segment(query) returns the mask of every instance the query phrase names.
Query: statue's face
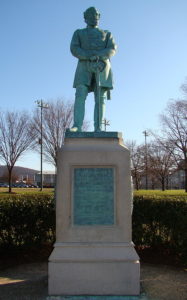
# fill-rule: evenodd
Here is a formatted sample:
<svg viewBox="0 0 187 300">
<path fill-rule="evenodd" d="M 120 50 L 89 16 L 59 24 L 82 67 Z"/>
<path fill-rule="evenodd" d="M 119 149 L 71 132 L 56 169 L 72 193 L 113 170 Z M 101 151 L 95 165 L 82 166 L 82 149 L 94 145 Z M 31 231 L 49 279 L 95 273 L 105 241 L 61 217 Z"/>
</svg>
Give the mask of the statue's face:
<svg viewBox="0 0 187 300">
<path fill-rule="evenodd" d="M 94 27 L 98 26 L 99 20 L 99 15 L 96 13 L 91 13 L 93 14 L 89 14 L 86 18 L 85 21 L 87 24 L 88 25 L 92 27 Z"/>
</svg>

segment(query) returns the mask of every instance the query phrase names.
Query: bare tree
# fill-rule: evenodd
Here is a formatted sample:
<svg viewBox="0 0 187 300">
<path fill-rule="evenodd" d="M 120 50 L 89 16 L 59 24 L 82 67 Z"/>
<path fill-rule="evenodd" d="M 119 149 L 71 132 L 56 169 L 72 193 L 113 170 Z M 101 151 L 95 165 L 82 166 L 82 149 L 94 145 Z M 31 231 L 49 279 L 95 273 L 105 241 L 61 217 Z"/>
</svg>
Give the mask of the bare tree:
<svg viewBox="0 0 187 300">
<path fill-rule="evenodd" d="M 134 141 L 128 141 L 126 144 L 131 154 L 131 169 L 133 180 L 134 181 L 136 190 L 139 190 L 141 186 L 141 180 L 144 174 L 144 150 L 143 152 L 144 146 L 140 145 L 141 146 L 136 145 L 136 142 Z"/>
<path fill-rule="evenodd" d="M 161 115 L 161 119 L 163 132 L 163 135 L 168 142 L 168 143 L 173 150 L 178 161 L 183 161 L 183 163 L 185 174 L 185 190 L 187 193 L 187 100 L 173 100 L 168 103 L 165 113 Z"/>
<path fill-rule="evenodd" d="M 7 113 L 0 112 L 0 157 L 5 163 L 7 167 L 9 176 L 9 194 L 12 190 L 12 171 L 14 166 L 16 162 L 31 145 L 32 139 L 28 132 L 29 118 L 28 114 L 25 112 L 5 112 Z"/>
<path fill-rule="evenodd" d="M 174 167 L 175 165 L 175 161 L 173 156 L 173 152 L 172 148 L 167 146 L 167 143 L 164 144 L 158 140 L 153 141 L 149 146 L 148 158 L 149 164 L 149 170 L 151 174 L 152 172 L 153 177 L 158 179 L 160 181 L 162 188 L 163 192 L 165 190 L 168 177 L 171 171 Z"/>
<path fill-rule="evenodd" d="M 43 110 L 43 150 L 44 156 L 46 161 L 56 166 L 57 162 L 57 150 L 63 145 L 64 141 L 65 133 L 66 129 L 72 127 L 73 115 L 73 104 L 69 102 L 67 103 L 61 99 L 57 100 L 58 101 L 48 102 L 50 108 Z M 40 143 L 41 126 L 40 113 L 37 108 L 34 112 L 33 119 L 31 123 L 31 135 L 36 142 L 35 145 L 35 150 L 40 151 L 40 147 L 38 147 L 38 140 Z M 84 125 L 84 129 L 87 125 Z"/>
<path fill-rule="evenodd" d="M 185 97 L 186 100 L 187 98 L 187 76 L 186 79 L 185 83 L 182 84 L 181 87 L 180 87 Z"/>
</svg>

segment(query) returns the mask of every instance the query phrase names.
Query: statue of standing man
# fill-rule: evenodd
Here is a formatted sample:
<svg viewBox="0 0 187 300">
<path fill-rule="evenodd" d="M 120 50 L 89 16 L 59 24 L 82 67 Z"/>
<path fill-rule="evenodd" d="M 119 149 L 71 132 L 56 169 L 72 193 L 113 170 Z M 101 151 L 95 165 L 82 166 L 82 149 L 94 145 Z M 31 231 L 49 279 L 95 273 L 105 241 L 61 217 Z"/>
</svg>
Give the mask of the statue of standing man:
<svg viewBox="0 0 187 300">
<path fill-rule="evenodd" d="M 87 27 L 83 29 L 76 30 L 73 35 L 70 48 L 73 55 L 78 58 L 78 63 L 75 75 L 73 87 L 76 88 L 74 108 L 74 123 L 70 131 L 74 132 L 78 131 L 78 132 L 82 131 L 82 127 L 85 113 L 85 101 L 89 92 L 94 92 L 95 103 L 94 114 L 94 131 L 98 132 L 102 130 L 102 123 L 105 105 L 104 102 L 105 98 L 110 99 L 110 90 L 113 89 L 113 84 L 111 67 L 110 62 L 110 57 L 114 55 L 116 51 L 116 45 L 111 33 L 106 30 L 99 29 L 98 26 L 100 14 L 95 7 L 89 7 L 84 13 L 84 17 Z"/>
</svg>

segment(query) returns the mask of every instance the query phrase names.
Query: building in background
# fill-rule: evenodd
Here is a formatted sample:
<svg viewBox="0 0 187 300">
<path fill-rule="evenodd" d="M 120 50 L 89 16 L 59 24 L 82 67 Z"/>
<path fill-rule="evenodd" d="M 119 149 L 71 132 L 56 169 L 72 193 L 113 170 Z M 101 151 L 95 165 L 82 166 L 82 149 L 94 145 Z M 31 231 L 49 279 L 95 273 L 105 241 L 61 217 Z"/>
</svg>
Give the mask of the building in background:
<svg viewBox="0 0 187 300">
<path fill-rule="evenodd" d="M 173 169 L 165 179 L 165 189 L 173 190 L 176 189 L 184 189 L 185 187 L 185 171 L 182 169 Z M 148 174 L 148 189 L 162 189 L 162 187 L 161 183 L 156 176 L 151 176 L 151 174 Z M 146 179 L 144 175 L 142 175 L 141 178 L 140 185 L 140 189 L 146 189 Z"/>
<path fill-rule="evenodd" d="M 55 185 L 55 178 L 56 176 L 55 171 L 43 171 L 43 187 L 54 187 Z M 40 187 L 41 181 L 41 172 L 37 172 L 36 174 L 35 172 L 35 184 Z"/>
<path fill-rule="evenodd" d="M 169 177 L 168 180 L 168 189 L 184 189 L 185 187 L 185 171 L 181 169 L 177 169 L 168 176 Z"/>
<path fill-rule="evenodd" d="M 12 173 L 12 181 L 13 185 L 15 183 L 23 182 L 26 184 L 35 184 L 35 174 L 39 171 L 33 169 L 16 166 L 14 166 Z M 8 183 L 9 178 L 7 166 L 0 166 L 0 182 L 3 183 Z"/>
</svg>

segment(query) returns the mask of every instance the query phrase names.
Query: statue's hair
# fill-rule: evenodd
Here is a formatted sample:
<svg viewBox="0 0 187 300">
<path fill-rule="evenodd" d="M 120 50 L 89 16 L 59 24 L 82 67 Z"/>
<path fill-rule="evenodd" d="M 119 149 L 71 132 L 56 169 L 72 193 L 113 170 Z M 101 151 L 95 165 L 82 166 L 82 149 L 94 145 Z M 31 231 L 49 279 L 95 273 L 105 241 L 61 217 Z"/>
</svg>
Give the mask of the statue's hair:
<svg viewBox="0 0 187 300">
<path fill-rule="evenodd" d="M 100 14 L 98 10 L 94 7 L 89 7 L 84 13 L 84 19 L 87 19 L 88 18 L 90 14 L 94 13 L 98 15 L 100 19 Z"/>
</svg>

